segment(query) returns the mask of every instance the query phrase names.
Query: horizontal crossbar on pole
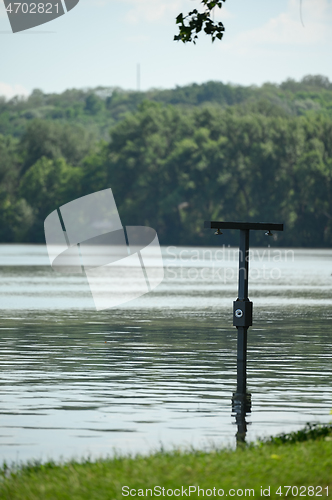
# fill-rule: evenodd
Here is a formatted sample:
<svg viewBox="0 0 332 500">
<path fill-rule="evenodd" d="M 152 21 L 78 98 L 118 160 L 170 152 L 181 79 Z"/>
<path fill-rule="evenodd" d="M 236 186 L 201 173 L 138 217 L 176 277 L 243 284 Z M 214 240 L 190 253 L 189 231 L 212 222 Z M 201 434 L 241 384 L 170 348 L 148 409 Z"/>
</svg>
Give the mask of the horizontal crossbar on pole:
<svg viewBox="0 0 332 500">
<path fill-rule="evenodd" d="M 262 222 L 235 222 L 213 221 L 204 221 L 204 228 L 217 229 L 228 229 L 251 230 L 266 230 L 283 231 L 283 224 L 272 223 Z"/>
</svg>

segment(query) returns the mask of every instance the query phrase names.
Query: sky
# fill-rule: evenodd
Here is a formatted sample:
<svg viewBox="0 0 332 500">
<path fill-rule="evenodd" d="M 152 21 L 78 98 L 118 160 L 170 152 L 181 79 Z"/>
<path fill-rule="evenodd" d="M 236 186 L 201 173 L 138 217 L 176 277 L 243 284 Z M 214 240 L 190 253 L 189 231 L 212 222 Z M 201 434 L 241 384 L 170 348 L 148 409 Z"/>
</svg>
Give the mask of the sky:
<svg viewBox="0 0 332 500">
<path fill-rule="evenodd" d="M 308 74 L 320 74 L 328 77 L 332 82 L 332 0 L 302 0 L 302 25 L 299 0 L 226 0 L 221 10 L 216 8 L 215 19 L 223 22 L 226 30 L 223 40 L 214 43 L 202 33 L 196 45 L 172 41 L 177 31 L 174 18 L 181 12 L 187 13 L 194 8 L 200 8 L 200 0 L 81 0 L 77 6 L 59 18 L 35 28 L 18 33 L 12 34 L 3 0 L 0 0 L 0 95 L 10 98 L 16 95 L 27 95 L 37 87 L 46 93 L 61 92 L 69 88 L 118 87 L 133 90 L 137 88 L 137 64 L 141 65 L 141 90 L 169 88 L 213 80 L 242 85 L 260 85 L 265 82 L 279 83 L 289 78 L 298 80 Z"/>
</svg>

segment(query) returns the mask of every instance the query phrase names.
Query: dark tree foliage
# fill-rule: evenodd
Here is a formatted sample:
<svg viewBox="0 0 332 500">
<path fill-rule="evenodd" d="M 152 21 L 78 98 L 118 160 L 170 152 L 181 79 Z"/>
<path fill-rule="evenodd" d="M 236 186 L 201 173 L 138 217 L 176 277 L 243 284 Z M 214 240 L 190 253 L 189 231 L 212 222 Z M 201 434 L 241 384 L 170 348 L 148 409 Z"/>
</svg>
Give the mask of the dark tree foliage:
<svg viewBox="0 0 332 500">
<path fill-rule="evenodd" d="M 183 43 L 192 42 L 195 44 L 199 34 L 203 29 L 205 33 L 211 37 L 213 43 L 217 37 L 221 41 L 225 30 L 224 25 L 220 22 L 215 22 L 211 17 L 212 10 L 217 7 L 221 10 L 223 0 L 201 0 L 201 2 L 205 8 L 203 12 L 200 12 L 196 9 L 192 10 L 189 14 L 185 16 L 181 13 L 176 17 L 176 24 L 178 25 L 179 31 L 178 35 L 173 36 L 175 41 L 182 41 Z"/>
<path fill-rule="evenodd" d="M 22 152 L 23 164 L 23 173 L 27 170 L 39 160 L 43 157 L 53 160 L 62 157 L 68 161 L 73 165 L 77 165 L 89 151 L 91 147 L 91 138 L 87 132 L 81 127 L 66 124 L 62 125 L 55 122 L 35 119 L 31 121 L 20 142 L 20 147 Z"/>
<path fill-rule="evenodd" d="M 296 246 L 324 246 L 332 244 L 332 120 L 319 116 L 315 118 L 272 116 L 252 112 L 244 114 L 235 109 L 220 110 L 200 109 L 185 114 L 173 107 L 144 102 L 136 114 L 129 115 L 111 131 L 111 141 L 84 161 L 81 183 L 81 195 L 111 186 L 124 224 L 145 224 L 156 228 L 162 244 L 216 244 L 203 229 L 204 219 L 227 220 L 268 220 L 285 222 L 286 231 L 279 236 L 278 244 Z M 252 243 L 263 244 L 264 235 L 254 234 Z"/>
<path fill-rule="evenodd" d="M 205 219 L 236 220 L 268 220 L 285 222 L 285 231 L 274 244 L 288 246 L 325 247 L 332 245 L 332 89 L 328 78 L 317 75 L 304 77 L 300 82 L 289 80 L 280 85 L 268 83 L 260 87 L 243 87 L 214 82 L 161 91 L 155 90 L 142 93 L 103 88 L 67 91 L 60 95 L 46 94 L 36 89 L 28 100 L 0 100 L 0 131 L 0 242 L 44 242 L 43 223 L 46 216 L 57 207 L 81 196 L 111 187 L 124 225 L 148 225 L 157 229 L 162 244 L 216 244 L 216 238 L 202 228 Z M 252 244 L 266 244 L 266 237 L 254 232 Z M 238 244 L 235 236 L 227 242 Z M 99 132 L 108 128 L 107 137 Z M 39 118 L 25 118 L 28 113 Z M 92 130 L 99 131 L 93 137 Z M 104 139 L 96 143 L 96 137 Z"/>
<path fill-rule="evenodd" d="M 89 113 L 93 115 L 95 115 L 102 110 L 103 106 L 103 102 L 99 97 L 92 93 L 90 94 L 89 94 L 85 100 L 85 110 Z"/>
</svg>

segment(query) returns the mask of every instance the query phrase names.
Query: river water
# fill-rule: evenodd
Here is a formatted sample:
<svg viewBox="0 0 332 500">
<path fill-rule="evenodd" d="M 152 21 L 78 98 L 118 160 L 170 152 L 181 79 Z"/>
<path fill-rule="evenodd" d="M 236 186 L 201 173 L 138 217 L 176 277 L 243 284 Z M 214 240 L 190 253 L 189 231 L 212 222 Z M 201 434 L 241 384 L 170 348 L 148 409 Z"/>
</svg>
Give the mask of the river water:
<svg viewBox="0 0 332 500">
<path fill-rule="evenodd" d="M 228 247 L 212 248 L 162 248 L 166 278 L 155 290 L 116 309 L 96 312 L 85 276 L 67 276 L 55 273 L 50 266 L 45 246 L 1 245 L 0 250 L 0 283 L 1 305 L 0 348 L 0 461 L 54 460 L 124 454 L 146 453 L 162 448 L 210 448 L 214 446 L 235 446 L 236 423 L 231 404 L 232 395 L 236 388 L 236 330 L 232 325 L 232 302 L 237 296 L 238 249 Z M 251 249 L 249 295 L 254 304 L 254 324 L 248 334 L 248 389 L 251 393 L 252 407 L 247 417 L 247 441 L 270 435 L 299 429 L 309 422 L 331 422 L 332 397 L 332 250 L 267 248 Z"/>
</svg>

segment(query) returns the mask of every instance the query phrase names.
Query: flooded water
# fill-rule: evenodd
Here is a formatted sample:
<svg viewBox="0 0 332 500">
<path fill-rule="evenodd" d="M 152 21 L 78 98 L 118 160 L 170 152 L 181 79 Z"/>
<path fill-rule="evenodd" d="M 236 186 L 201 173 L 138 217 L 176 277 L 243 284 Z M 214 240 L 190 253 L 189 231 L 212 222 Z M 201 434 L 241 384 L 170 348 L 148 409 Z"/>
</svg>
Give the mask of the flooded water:
<svg viewBox="0 0 332 500">
<path fill-rule="evenodd" d="M 162 448 L 178 448 L 235 445 L 236 424 L 231 405 L 232 395 L 236 388 L 236 330 L 232 325 L 232 302 L 237 296 L 237 250 L 232 248 L 163 248 L 165 280 L 157 289 L 119 308 L 96 313 L 86 277 L 56 274 L 50 267 L 44 246 L 1 245 L 0 250 L 0 283 L 1 305 L 0 348 L 0 462 L 107 456 L 115 453 L 146 453 Z M 332 405 L 332 251 L 266 248 L 251 250 L 249 295 L 254 304 L 254 324 L 248 334 L 248 386 L 252 401 L 251 413 L 247 415 L 247 441 L 273 434 L 299 429 L 309 422 L 330 422 Z"/>
</svg>

